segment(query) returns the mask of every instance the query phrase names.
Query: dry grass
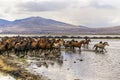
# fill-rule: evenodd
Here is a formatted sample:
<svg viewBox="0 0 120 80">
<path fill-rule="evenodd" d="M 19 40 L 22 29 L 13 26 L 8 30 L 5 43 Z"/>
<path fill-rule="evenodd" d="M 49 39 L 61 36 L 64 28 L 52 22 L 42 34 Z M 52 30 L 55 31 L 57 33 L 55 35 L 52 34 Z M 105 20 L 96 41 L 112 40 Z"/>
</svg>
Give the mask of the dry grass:
<svg viewBox="0 0 120 80">
<path fill-rule="evenodd" d="M 2 56 L 0 56 L 0 70 L 8 72 L 15 71 L 19 70 L 18 69 L 18 68 L 15 67 L 7 64 L 7 62 L 3 59 L 6 59 Z"/>
<path fill-rule="evenodd" d="M 26 70 L 19 67 L 15 65 L 16 64 L 12 61 L 13 62 L 9 61 L 12 59 L 4 56 L 1 56 L 0 54 L 0 71 L 5 72 L 3 73 L 11 74 L 9 75 L 13 76 L 18 80 L 45 80 L 43 79 L 42 78 L 42 77 L 32 74 L 31 73 L 26 71 Z"/>
</svg>

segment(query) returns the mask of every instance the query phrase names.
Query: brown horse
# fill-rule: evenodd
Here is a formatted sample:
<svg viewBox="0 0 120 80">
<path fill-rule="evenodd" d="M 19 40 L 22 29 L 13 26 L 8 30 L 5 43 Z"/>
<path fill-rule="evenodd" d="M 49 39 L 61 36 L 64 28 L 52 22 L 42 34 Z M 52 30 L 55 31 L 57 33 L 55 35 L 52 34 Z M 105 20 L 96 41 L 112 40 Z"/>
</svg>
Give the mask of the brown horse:
<svg viewBox="0 0 120 80">
<path fill-rule="evenodd" d="M 37 51 L 39 50 L 38 45 L 38 41 L 36 40 L 32 40 L 31 43 L 30 51 L 33 52 L 35 52 L 34 56 L 35 54 L 36 56 Z"/>
<path fill-rule="evenodd" d="M 84 42 L 84 40 L 79 41 L 81 42 L 75 41 L 71 42 L 71 46 L 74 50 L 74 46 L 75 47 L 79 48 L 80 53 L 81 51 L 81 47 Z"/>
<path fill-rule="evenodd" d="M 41 38 L 38 42 L 39 49 L 45 49 L 46 47 L 46 40 L 43 38 Z"/>
<path fill-rule="evenodd" d="M 41 38 L 38 42 L 38 48 L 41 52 L 39 53 L 42 53 L 44 51 L 50 51 L 48 50 L 52 51 L 53 45 L 53 41 L 48 39 L 49 38 Z M 46 54 L 46 53 L 45 52 L 45 54 Z"/>
</svg>

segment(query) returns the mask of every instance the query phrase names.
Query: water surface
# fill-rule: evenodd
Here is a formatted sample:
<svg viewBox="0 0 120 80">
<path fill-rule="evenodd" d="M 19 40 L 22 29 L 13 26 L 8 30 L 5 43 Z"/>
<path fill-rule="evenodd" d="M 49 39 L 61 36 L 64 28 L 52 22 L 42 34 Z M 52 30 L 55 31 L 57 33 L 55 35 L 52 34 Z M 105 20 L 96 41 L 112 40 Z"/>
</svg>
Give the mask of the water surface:
<svg viewBox="0 0 120 80">
<path fill-rule="evenodd" d="M 80 54 L 77 48 L 75 52 L 74 52 L 70 50 L 64 50 L 64 49 L 61 51 L 62 55 L 61 61 L 58 60 L 41 60 L 33 59 L 27 61 L 30 63 L 27 69 L 36 74 L 41 74 L 47 77 L 52 80 L 76 80 L 74 79 L 81 80 L 120 80 L 120 40 L 116 39 L 111 39 L 95 40 L 94 38 L 90 44 L 89 49 L 87 50 L 82 48 L 82 52 Z M 108 42 L 110 46 L 106 46 L 107 53 L 102 54 L 98 53 L 95 53 L 92 48 L 94 44 L 99 42 L 100 41 L 106 41 Z M 38 66 L 37 64 L 41 63 L 41 61 L 45 62 L 48 65 L 46 66 Z"/>
</svg>

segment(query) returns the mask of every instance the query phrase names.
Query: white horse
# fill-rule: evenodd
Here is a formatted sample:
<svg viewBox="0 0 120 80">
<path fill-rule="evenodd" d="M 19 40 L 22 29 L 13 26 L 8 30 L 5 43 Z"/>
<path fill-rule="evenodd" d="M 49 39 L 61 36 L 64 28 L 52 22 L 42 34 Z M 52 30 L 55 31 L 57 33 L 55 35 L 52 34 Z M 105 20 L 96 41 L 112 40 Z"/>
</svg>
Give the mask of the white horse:
<svg viewBox="0 0 120 80">
<path fill-rule="evenodd" d="M 105 52 L 103 51 L 107 52 L 105 48 L 106 45 L 109 46 L 108 42 L 103 42 L 105 43 L 98 43 L 94 45 L 93 50 L 95 47 L 95 51 L 98 52 Z"/>
</svg>

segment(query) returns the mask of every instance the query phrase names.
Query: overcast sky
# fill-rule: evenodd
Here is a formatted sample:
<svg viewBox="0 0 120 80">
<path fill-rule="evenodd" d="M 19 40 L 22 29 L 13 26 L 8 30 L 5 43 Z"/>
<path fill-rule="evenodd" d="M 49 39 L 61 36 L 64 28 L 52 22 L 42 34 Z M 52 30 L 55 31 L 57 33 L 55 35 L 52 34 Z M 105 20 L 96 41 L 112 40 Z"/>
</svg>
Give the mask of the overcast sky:
<svg viewBox="0 0 120 80">
<path fill-rule="evenodd" d="M 0 18 L 10 20 L 20 19 L 32 16 L 38 16 L 46 18 L 53 19 L 55 20 L 64 22 L 77 25 L 82 25 L 90 27 L 100 27 L 113 26 L 120 25 L 120 0 L 0 0 Z"/>
</svg>

